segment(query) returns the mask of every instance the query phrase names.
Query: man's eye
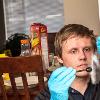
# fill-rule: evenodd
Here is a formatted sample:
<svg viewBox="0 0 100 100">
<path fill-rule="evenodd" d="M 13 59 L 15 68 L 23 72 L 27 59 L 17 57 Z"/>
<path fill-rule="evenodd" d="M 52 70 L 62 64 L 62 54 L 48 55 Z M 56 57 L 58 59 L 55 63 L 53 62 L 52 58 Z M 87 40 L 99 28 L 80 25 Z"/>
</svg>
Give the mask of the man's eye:
<svg viewBox="0 0 100 100">
<path fill-rule="evenodd" d="M 74 54 L 78 52 L 75 50 L 71 50 L 72 51 L 70 53 Z"/>
<path fill-rule="evenodd" d="M 91 51 L 91 48 L 85 48 L 84 51 L 87 52 Z"/>
</svg>

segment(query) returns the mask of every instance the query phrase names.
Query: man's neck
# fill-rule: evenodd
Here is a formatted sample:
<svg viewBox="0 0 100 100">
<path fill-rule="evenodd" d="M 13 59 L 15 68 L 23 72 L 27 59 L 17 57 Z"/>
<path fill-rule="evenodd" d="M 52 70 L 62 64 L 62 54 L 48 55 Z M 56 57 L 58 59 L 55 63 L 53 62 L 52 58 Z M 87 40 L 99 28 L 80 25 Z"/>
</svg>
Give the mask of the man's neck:
<svg viewBox="0 0 100 100">
<path fill-rule="evenodd" d="M 85 90 L 86 91 L 88 84 L 90 80 L 90 78 L 89 77 L 81 78 L 80 77 L 76 77 L 76 78 L 72 84 L 71 87 L 76 90 L 80 92 L 82 94 L 84 94 Z"/>
</svg>

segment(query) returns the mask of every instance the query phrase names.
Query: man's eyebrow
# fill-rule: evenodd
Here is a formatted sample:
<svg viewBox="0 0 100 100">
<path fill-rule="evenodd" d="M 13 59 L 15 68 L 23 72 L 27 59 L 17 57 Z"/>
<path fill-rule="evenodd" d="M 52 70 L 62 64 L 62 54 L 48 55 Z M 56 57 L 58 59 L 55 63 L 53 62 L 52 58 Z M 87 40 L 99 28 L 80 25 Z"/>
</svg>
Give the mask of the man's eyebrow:
<svg viewBox="0 0 100 100">
<path fill-rule="evenodd" d="M 74 48 L 70 48 L 69 50 L 74 50 L 72 49 L 76 50 L 79 48 L 76 47 L 72 47 Z"/>
<path fill-rule="evenodd" d="M 86 46 L 83 48 L 93 48 L 93 46 Z"/>
<path fill-rule="evenodd" d="M 72 47 L 74 48 L 68 48 L 68 50 L 66 51 L 73 50 L 77 50 L 79 48 L 76 47 Z M 83 47 L 83 49 L 86 48 L 93 48 L 93 46 L 87 46 Z"/>
</svg>

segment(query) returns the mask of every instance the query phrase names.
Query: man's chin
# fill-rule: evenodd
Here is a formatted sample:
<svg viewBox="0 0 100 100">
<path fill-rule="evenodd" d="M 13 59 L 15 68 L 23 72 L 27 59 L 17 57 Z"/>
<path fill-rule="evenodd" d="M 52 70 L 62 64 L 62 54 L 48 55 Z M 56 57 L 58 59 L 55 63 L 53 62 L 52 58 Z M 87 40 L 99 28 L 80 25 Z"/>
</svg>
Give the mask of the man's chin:
<svg viewBox="0 0 100 100">
<path fill-rule="evenodd" d="M 77 74 L 76 72 L 76 77 L 86 77 L 90 76 L 90 73 L 88 72 L 78 72 Z"/>
</svg>

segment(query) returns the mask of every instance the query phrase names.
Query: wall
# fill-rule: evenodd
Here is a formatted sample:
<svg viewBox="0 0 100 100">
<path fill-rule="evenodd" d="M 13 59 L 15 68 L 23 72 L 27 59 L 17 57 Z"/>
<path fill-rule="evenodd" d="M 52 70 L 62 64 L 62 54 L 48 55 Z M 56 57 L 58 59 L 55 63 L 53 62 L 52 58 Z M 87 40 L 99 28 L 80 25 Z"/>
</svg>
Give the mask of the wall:
<svg viewBox="0 0 100 100">
<path fill-rule="evenodd" d="M 98 0 L 64 0 L 64 12 L 65 24 L 73 23 L 77 23 L 85 25 L 91 29 L 94 30 L 95 35 L 96 34 L 100 34 L 100 26 L 99 17 L 98 4 Z"/>
<path fill-rule="evenodd" d="M 6 42 L 5 35 L 5 29 L 4 18 L 3 5 L 3 0 L 0 0 L 0 54 L 4 48 L 5 40 Z"/>
</svg>

